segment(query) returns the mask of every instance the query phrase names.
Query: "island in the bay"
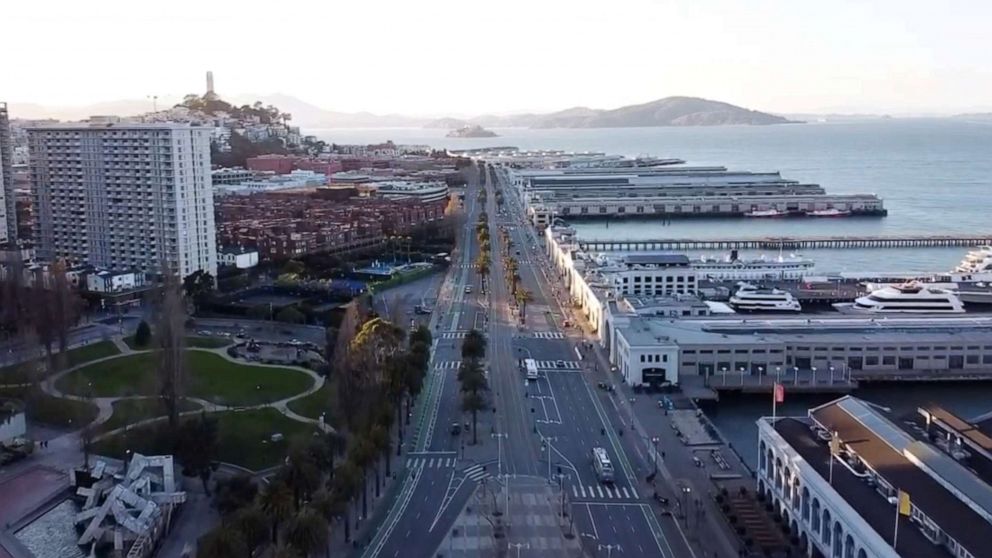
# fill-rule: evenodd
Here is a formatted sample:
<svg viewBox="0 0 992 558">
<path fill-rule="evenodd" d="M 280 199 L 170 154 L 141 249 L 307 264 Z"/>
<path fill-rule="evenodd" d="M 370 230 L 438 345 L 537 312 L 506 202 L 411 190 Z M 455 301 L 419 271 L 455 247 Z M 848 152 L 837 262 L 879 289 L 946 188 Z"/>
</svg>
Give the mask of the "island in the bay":
<svg viewBox="0 0 992 558">
<path fill-rule="evenodd" d="M 453 138 L 482 138 L 499 137 L 496 133 L 490 130 L 484 128 L 478 125 L 468 125 L 449 131 L 446 135 L 446 137 Z"/>
</svg>

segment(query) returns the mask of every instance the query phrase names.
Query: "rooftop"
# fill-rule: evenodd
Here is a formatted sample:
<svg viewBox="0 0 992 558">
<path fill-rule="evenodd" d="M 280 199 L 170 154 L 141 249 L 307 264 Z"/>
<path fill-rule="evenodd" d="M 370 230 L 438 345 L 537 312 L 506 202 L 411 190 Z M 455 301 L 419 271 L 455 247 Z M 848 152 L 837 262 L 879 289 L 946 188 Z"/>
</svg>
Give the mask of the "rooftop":
<svg viewBox="0 0 992 558">
<path fill-rule="evenodd" d="M 987 546 L 986 538 L 992 526 L 988 518 L 992 517 L 992 489 L 973 474 L 949 457 L 907 433 L 868 403 L 851 397 L 846 397 L 810 410 L 810 417 L 823 428 L 838 435 L 843 446 L 852 452 L 881 478 L 891 486 L 909 493 L 912 504 L 964 547 L 976 558 L 992 558 L 992 546 Z M 877 531 L 884 534 L 891 531 L 893 507 L 887 504 L 889 531 Z M 886 505 L 885 500 L 875 493 L 874 498 Z M 904 556 L 904 546 L 900 544 L 898 551 Z M 825 444 L 819 444 L 827 451 Z"/>
</svg>

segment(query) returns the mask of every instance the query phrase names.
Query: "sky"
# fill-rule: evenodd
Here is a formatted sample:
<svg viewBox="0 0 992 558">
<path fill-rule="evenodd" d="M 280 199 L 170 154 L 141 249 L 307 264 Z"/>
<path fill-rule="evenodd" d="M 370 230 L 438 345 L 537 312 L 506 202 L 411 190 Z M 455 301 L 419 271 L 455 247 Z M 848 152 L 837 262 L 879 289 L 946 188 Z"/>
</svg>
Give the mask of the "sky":
<svg viewBox="0 0 992 558">
<path fill-rule="evenodd" d="M 602 0 L 385 0 L 345 1 L 171 0 L 162 3 L 127 0 L 7 0 L 0 12 L 0 100 L 48 105 L 74 105 L 205 91 L 204 72 L 212 69 L 221 96 L 283 93 L 331 110 L 457 116 L 573 107 L 612 108 L 673 95 L 700 96 L 771 112 L 943 113 L 992 111 L 992 1 L 850 0 Z"/>
</svg>

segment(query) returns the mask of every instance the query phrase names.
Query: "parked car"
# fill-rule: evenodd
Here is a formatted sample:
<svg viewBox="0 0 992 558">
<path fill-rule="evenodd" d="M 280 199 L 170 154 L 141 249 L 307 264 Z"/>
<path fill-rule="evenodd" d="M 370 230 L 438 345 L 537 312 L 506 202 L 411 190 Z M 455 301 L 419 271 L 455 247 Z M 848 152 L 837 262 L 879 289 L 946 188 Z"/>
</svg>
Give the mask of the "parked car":
<svg viewBox="0 0 992 558">
<path fill-rule="evenodd" d="M 450 430 L 452 435 L 459 435 L 461 432 L 461 425 L 457 422 L 453 422 Z"/>
<path fill-rule="evenodd" d="M 556 367 L 560 368 L 564 368 L 566 366 L 564 360 L 557 360 L 556 363 Z"/>
</svg>

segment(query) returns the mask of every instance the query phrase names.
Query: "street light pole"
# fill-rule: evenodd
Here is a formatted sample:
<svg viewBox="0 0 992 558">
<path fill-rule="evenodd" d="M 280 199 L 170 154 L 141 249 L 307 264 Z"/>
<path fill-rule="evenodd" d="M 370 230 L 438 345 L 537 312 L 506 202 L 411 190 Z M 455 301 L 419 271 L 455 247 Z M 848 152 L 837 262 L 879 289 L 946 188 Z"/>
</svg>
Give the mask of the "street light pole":
<svg viewBox="0 0 992 558">
<path fill-rule="evenodd" d="M 520 558 L 521 549 L 525 548 L 530 549 L 530 543 L 508 543 L 508 546 L 516 549 L 516 554 L 517 558 Z"/>
<path fill-rule="evenodd" d="M 601 551 L 605 549 L 607 552 L 607 558 L 611 558 L 613 549 L 614 550 L 622 551 L 620 544 L 613 545 L 615 544 L 611 544 L 603 545 L 598 545 L 598 550 Z"/>
<path fill-rule="evenodd" d="M 654 455 L 653 460 L 654 467 L 653 468 L 653 475 L 657 475 L 658 471 L 658 444 L 660 440 L 659 436 L 655 436 L 650 439 L 653 445 Z"/>
</svg>

